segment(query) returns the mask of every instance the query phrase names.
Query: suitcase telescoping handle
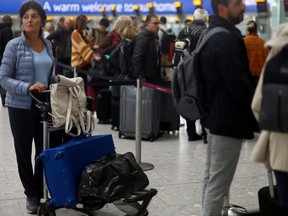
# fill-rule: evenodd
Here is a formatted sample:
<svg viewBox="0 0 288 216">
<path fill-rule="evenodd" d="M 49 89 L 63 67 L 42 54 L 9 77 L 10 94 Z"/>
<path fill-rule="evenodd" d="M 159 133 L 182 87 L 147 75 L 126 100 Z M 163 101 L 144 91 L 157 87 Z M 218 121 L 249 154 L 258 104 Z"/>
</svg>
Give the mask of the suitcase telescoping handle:
<svg viewBox="0 0 288 216">
<path fill-rule="evenodd" d="M 268 176 L 269 190 L 271 198 L 275 198 L 274 187 L 273 177 L 273 173 L 271 169 L 268 169 L 267 172 Z"/>
</svg>

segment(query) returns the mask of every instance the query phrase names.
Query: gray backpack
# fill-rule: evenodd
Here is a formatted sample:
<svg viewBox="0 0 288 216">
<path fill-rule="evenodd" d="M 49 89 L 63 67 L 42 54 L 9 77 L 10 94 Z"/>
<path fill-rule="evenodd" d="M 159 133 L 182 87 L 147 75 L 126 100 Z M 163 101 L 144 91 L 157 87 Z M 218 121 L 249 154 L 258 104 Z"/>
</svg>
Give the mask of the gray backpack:
<svg viewBox="0 0 288 216">
<path fill-rule="evenodd" d="M 207 114 L 208 109 L 205 102 L 203 90 L 202 86 L 202 82 L 200 62 L 200 52 L 208 40 L 214 35 L 221 32 L 230 32 L 222 27 L 216 27 L 209 30 L 205 30 L 200 37 L 196 49 L 190 54 L 187 52 L 176 68 L 174 68 L 172 78 L 172 94 L 175 107 L 178 113 L 184 118 L 193 121 L 201 118 Z"/>
</svg>

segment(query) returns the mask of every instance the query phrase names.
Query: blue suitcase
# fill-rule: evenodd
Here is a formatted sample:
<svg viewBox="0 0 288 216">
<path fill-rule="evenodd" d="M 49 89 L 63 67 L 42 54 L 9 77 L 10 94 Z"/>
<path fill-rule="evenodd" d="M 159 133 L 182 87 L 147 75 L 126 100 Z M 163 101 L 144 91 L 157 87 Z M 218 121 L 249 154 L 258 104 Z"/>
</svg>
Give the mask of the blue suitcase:
<svg viewBox="0 0 288 216">
<path fill-rule="evenodd" d="M 72 208 L 76 206 L 78 200 L 77 197 L 78 189 L 82 172 L 86 166 L 94 160 L 100 159 L 104 156 L 115 153 L 115 146 L 111 135 L 99 135 L 87 137 L 77 138 L 73 139 L 62 145 L 54 148 L 47 149 L 40 155 L 43 162 L 43 167 L 44 167 L 46 183 L 51 197 L 50 204 L 54 207 L 63 207 L 61 206 Z"/>
</svg>

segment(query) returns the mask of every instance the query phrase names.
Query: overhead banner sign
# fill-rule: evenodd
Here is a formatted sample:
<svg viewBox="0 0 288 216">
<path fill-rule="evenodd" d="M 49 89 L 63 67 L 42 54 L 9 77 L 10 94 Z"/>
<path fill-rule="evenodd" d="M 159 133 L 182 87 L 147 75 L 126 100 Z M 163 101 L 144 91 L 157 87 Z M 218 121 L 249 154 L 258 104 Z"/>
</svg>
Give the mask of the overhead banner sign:
<svg viewBox="0 0 288 216">
<path fill-rule="evenodd" d="M 146 6 L 149 1 L 145 0 L 81 0 L 37 0 L 43 7 L 48 15 L 77 15 L 81 14 L 94 15 L 101 15 L 100 8 L 105 6 L 106 12 L 110 12 L 110 6 L 116 6 L 117 14 L 128 15 L 134 15 L 133 5 L 138 4 L 140 8 L 141 13 L 145 15 L 149 12 L 149 8 Z M 155 14 L 176 14 L 176 9 L 174 5 L 175 1 L 167 0 L 157 0 L 151 1 L 155 9 Z M 11 0 L 7 1 L 1 1 L 0 14 L 18 14 L 18 11 L 22 4 L 26 0 Z M 192 0 L 184 0 L 180 2 L 182 2 L 183 10 L 185 14 L 193 14 L 193 11 L 197 8 L 192 4 Z M 247 7 L 247 12 L 257 12 L 255 0 L 244 0 Z M 210 14 L 213 13 L 210 4 L 210 0 L 203 0 L 203 6 Z"/>
</svg>

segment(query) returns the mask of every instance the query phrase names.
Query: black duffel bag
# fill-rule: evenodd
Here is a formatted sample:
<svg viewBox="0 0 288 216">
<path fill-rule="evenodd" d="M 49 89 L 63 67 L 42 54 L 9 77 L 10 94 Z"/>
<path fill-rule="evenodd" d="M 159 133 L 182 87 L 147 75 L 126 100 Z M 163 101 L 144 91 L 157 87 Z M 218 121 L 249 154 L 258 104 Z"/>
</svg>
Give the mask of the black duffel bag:
<svg viewBox="0 0 288 216">
<path fill-rule="evenodd" d="M 136 161 L 134 156 L 131 152 L 127 152 L 127 153 L 120 155 L 115 154 L 115 155 L 105 157 L 104 159 L 99 161 L 95 161 L 91 164 L 86 167 L 82 173 L 79 190 L 78 197 L 80 203 L 84 205 L 85 208 L 96 209 L 102 208 L 106 203 L 110 203 L 125 197 L 134 192 L 145 188 L 149 185 L 149 181 L 146 175 L 142 169 Z"/>
</svg>

